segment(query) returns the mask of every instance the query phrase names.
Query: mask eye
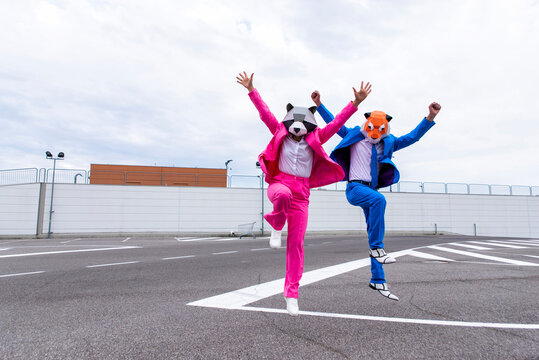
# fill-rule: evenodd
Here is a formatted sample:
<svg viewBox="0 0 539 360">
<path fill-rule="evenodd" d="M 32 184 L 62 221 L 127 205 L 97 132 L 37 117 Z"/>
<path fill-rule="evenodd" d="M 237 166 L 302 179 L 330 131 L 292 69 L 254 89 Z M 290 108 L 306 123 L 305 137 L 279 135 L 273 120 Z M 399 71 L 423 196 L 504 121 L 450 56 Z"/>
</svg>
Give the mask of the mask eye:
<svg viewBox="0 0 539 360">
<path fill-rule="evenodd" d="M 381 125 L 379 129 L 381 133 L 382 132 L 385 130 L 385 124 L 383 125 Z"/>
<path fill-rule="evenodd" d="M 367 126 L 369 130 L 373 130 L 374 128 L 374 127 L 372 123 L 368 123 Z"/>
</svg>

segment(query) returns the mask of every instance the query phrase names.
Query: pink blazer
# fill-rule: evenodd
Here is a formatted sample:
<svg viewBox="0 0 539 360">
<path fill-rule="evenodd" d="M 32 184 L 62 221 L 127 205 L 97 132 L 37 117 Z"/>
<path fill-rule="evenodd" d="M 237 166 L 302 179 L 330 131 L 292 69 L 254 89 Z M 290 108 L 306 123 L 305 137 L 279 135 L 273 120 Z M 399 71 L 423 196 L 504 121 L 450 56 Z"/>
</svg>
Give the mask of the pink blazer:
<svg viewBox="0 0 539 360">
<path fill-rule="evenodd" d="M 328 156 L 322 146 L 326 142 L 336 133 L 338 132 L 345 123 L 358 109 L 350 102 L 335 118 L 335 119 L 323 128 L 318 127 L 313 131 L 307 134 L 305 139 L 314 152 L 313 166 L 309 182 L 310 188 L 323 186 L 340 181 L 344 178 L 344 170 Z M 265 103 L 256 89 L 248 94 L 251 100 L 257 109 L 261 118 L 273 135 L 273 137 L 266 148 L 259 156 L 259 162 L 262 170 L 266 176 L 266 182 L 271 183 L 273 179 L 279 172 L 278 164 L 279 162 L 280 148 L 285 138 L 289 133 L 282 122 L 278 122 Z"/>
</svg>

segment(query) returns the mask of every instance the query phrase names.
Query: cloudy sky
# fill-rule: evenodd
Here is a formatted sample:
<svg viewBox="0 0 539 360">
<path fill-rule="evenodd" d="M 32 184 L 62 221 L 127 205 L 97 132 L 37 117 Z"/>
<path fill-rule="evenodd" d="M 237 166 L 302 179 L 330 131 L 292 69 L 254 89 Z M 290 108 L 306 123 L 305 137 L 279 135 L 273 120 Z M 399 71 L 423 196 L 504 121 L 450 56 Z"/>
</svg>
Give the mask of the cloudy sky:
<svg viewBox="0 0 539 360">
<path fill-rule="evenodd" d="M 239 71 L 255 72 L 254 84 L 278 119 L 284 117 L 287 102 L 311 107 L 310 92 L 318 89 L 326 106 L 336 114 L 353 97 L 352 88 L 364 80 L 373 83 L 373 91 L 347 125 L 360 125 L 364 111 L 381 110 L 393 116 L 392 133 L 399 136 L 408 132 L 426 115 L 429 102 L 436 101 L 443 105 L 435 127 L 418 143 L 395 154 L 403 180 L 539 185 L 539 118 L 537 104 L 539 76 L 539 2 L 535 0 L 493 0 L 387 1 L 361 0 L 301 1 L 57 0 L 2 1 L 0 16 L 0 134 L 1 146 L 0 169 L 52 166 L 43 153 L 64 151 L 67 159 L 59 165 L 64 168 L 89 169 L 91 163 L 225 168 L 223 162 L 233 158 L 231 175 L 256 175 L 255 160 L 271 138 L 247 96 L 247 91 L 234 80 Z M 337 136 L 324 146 L 329 153 L 338 142 Z"/>
</svg>

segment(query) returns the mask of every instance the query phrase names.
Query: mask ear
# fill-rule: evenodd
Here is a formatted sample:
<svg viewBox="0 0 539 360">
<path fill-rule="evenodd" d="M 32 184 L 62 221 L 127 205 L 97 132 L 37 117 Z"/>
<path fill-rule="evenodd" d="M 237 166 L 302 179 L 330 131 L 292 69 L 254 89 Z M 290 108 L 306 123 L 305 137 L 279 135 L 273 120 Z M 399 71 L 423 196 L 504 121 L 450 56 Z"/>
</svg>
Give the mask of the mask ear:
<svg viewBox="0 0 539 360">
<path fill-rule="evenodd" d="M 392 116 L 386 114 L 386 118 L 388 122 L 391 121 L 392 117 Z"/>
<path fill-rule="evenodd" d="M 310 107 L 309 110 L 313 113 L 311 114 L 315 114 L 315 113 L 317 109 L 317 107 L 315 106 Z"/>
<path fill-rule="evenodd" d="M 365 113 L 364 115 L 366 119 L 367 118 L 368 119 L 371 115 L 370 111 L 369 113 Z"/>
<path fill-rule="evenodd" d="M 288 112 L 294 108 L 294 106 L 292 104 L 288 103 L 286 107 L 287 111 Z"/>
</svg>

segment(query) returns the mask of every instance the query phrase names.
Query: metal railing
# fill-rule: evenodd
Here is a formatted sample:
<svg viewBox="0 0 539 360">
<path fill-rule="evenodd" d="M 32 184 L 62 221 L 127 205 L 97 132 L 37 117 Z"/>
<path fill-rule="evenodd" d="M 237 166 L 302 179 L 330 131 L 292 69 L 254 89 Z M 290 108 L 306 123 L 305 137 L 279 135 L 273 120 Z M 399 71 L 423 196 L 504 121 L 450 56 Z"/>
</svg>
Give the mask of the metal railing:
<svg viewBox="0 0 539 360">
<path fill-rule="evenodd" d="M 261 181 L 261 175 L 231 175 L 205 174 L 169 173 L 95 170 L 91 171 L 79 169 L 55 169 L 55 183 L 90 184 L 93 176 L 97 179 L 102 174 L 110 182 L 96 182 L 102 184 L 133 185 L 142 184 L 162 186 L 213 186 L 237 188 L 267 188 L 267 184 Z M 492 184 L 480 184 L 404 181 L 379 190 L 383 192 L 464 194 L 481 195 L 539 196 L 539 186 Z M 52 182 L 52 169 L 39 168 L 0 169 L 0 185 L 9 185 L 31 183 Z M 344 191 L 346 187 L 346 182 L 339 182 L 316 189 L 322 191 Z"/>
<path fill-rule="evenodd" d="M 24 184 L 25 183 L 34 183 L 39 182 L 39 170 L 36 168 L 23 168 L 19 169 L 10 169 L 0 170 L 0 185 Z"/>
</svg>

